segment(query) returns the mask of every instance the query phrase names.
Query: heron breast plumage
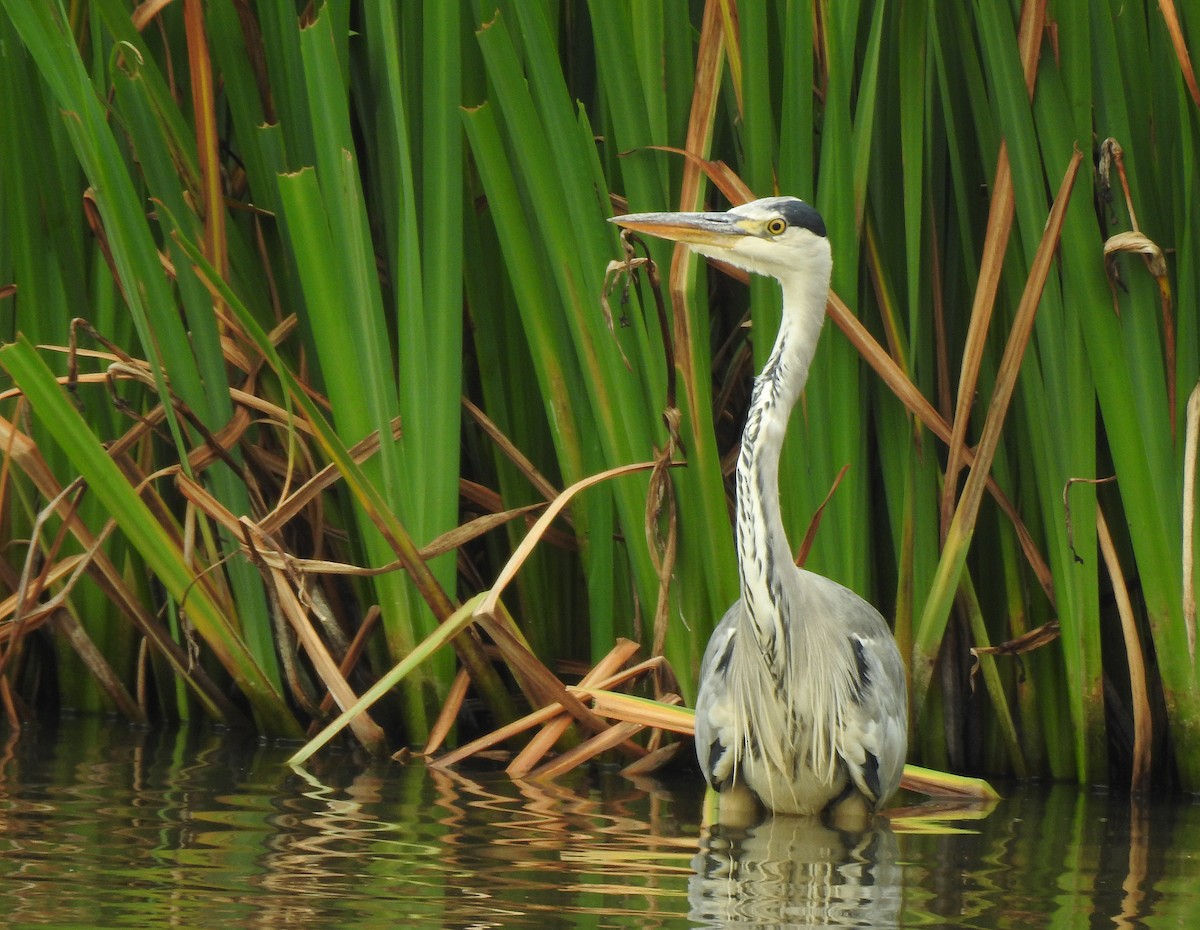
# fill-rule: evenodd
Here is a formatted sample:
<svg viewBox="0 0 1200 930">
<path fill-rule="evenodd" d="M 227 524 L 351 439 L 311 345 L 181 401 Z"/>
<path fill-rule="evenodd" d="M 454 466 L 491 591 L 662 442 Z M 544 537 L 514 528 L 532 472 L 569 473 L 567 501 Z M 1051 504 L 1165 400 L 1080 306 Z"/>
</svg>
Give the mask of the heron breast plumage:
<svg viewBox="0 0 1200 930">
<path fill-rule="evenodd" d="M 906 703 L 894 697 L 904 694 L 904 671 L 883 618 L 852 592 L 822 576 L 797 571 L 805 596 L 789 601 L 792 608 L 845 617 L 845 628 L 818 636 L 808 635 L 801 617 L 789 623 L 788 656 L 781 664 L 765 654 L 746 617 L 742 600 L 734 605 L 712 634 L 702 662 L 696 712 L 696 753 L 709 784 L 719 792 L 741 782 L 770 809 L 785 813 L 816 814 L 856 790 L 871 810 L 878 810 L 899 784 L 906 742 Z"/>
</svg>

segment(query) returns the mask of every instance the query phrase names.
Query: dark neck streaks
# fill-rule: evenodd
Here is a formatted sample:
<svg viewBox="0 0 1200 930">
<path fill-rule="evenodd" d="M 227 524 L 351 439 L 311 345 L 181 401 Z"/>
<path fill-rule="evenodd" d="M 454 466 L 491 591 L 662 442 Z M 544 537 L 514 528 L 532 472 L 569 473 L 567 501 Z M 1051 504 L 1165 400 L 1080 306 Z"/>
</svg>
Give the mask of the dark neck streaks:
<svg viewBox="0 0 1200 930">
<path fill-rule="evenodd" d="M 792 410 L 804 386 L 824 316 L 825 289 L 818 290 L 804 281 L 783 280 L 784 316 L 768 362 L 756 380 L 742 440 L 736 475 L 737 498 L 736 533 L 742 598 L 745 612 L 764 656 L 774 666 L 782 659 L 781 648 L 791 625 L 782 616 L 785 605 L 783 586 L 787 575 L 795 573 L 794 557 L 781 520 L 778 479 L 781 447 Z"/>
</svg>

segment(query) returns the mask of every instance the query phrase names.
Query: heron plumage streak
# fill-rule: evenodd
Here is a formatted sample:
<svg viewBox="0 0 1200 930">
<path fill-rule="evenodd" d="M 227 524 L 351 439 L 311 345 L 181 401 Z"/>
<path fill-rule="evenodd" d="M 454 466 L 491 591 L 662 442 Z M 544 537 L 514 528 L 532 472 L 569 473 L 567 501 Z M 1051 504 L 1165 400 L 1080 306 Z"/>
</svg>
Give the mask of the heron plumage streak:
<svg viewBox="0 0 1200 930">
<path fill-rule="evenodd" d="M 783 299 L 782 321 L 767 363 L 756 380 L 744 430 L 736 474 L 736 538 L 741 595 L 714 631 L 702 661 L 696 711 L 696 753 L 709 784 L 731 800 L 749 796 L 775 812 L 808 814 L 847 809 L 877 811 L 899 784 L 907 745 L 907 700 L 903 667 L 895 641 L 879 613 L 855 593 L 831 580 L 796 567 L 783 525 L 779 499 L 780 454 L 790 415 L 804 387 L 824 320 L 833 260 L 822 219 L 811 206 L 793 197 L 772 197 L 739 206 L 725 213 L 630 214 L 612 220 L 625 228 L 685 243 L 701 254 L 779 280 Z"/>
</svg>

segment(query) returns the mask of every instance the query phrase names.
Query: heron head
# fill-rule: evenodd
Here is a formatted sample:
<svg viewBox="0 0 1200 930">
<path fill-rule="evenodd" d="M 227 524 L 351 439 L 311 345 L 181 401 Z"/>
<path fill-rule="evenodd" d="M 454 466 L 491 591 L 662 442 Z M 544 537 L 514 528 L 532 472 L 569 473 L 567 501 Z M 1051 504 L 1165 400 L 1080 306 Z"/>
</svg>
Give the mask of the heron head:
<svg viewBox="0 0 1200 930">
<path fill-rule="evenodd" d="M 777 196 L 760 199 L 737 206 L 725 212 L 689 212 L 632 214 L 614 217 L 610 221 L 624 228 L 665 239 L 684 243 L 697 253 L 752 272 L 784 280 L 798 274 L 829 276 L 833 264 L 823 218 L 810 204 L 792 196 Z"/>
</svg>

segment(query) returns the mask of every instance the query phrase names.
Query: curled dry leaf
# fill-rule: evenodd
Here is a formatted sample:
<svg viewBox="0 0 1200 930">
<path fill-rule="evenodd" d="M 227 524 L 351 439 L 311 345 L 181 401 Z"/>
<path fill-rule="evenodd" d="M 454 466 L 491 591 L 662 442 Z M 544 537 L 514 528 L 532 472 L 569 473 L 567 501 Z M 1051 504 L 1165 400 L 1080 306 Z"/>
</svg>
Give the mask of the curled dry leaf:
<svg viewBox="0 0 1200 930">
<path fill-rule="evenodd" d="M 1115 268 L 1116 257 L 1121 253 L 1132 252 L 1142 254 L 1149 270 L 1157 278 L 1163 278 L 1167 273 L 1166 262 L 1160 247 L 1141 232 L 1127 231 L 1113 235 L 1105 242 L 1104 249 L 1105 264 L 1110 276 L 1116 280 L 1117 276 Z"/>
</svg>

